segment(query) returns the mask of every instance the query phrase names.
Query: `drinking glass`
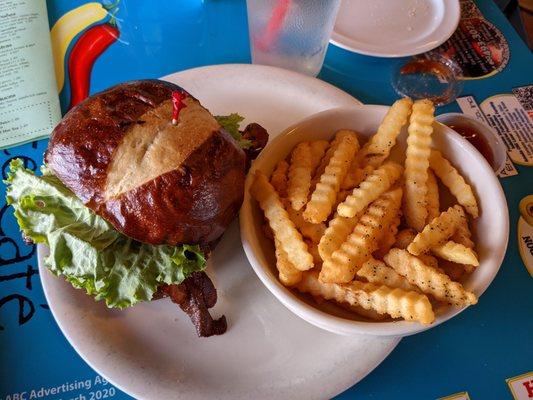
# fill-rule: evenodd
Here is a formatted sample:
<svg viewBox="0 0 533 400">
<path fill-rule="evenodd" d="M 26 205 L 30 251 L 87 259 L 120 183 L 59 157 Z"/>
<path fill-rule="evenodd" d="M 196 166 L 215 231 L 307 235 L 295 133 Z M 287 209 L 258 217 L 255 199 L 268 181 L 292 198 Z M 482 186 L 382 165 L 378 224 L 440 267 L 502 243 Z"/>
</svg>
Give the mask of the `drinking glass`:
<svg viewBox="0 0 533 400">
<path fill-rule="evenodd" d="M 247 6 L 250 42 L 253 64 L 259 64 L 272 65 L 300 72 L 312 76 L 317 76 L 322 66 L 328 44 L 340 4 L 340 0 L 247 0 Z"/>
</svg>

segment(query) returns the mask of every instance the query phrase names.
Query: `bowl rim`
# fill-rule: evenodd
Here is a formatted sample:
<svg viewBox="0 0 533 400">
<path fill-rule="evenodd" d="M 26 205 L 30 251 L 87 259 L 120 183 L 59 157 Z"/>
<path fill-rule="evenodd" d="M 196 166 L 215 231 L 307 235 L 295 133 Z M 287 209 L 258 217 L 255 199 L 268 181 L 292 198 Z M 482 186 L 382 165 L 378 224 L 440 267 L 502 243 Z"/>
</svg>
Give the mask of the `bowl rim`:
<svg viewBox="0 0 533 400">
<path fill-rule="evenodd" d="M 421 332 L 437 326 L 464 311 L 467 307 L 458 308 L 452 307 L 442 315 L 437 315 L 435 321 L 429 325 L 423 325 L 417 322 L 400 321 L 372 322 L 351 320 L 336 316 L 311 306 L 296 296 L 291 289 L 283 286 L 276 276 L 271 277 L 253 249 L 253 225 L 251 221 L 252 203 L 249 191 L 253 174 L 263 159 L 269 157 L 268 147 L 274 148 L 301 125 L 317 119 L 327 118 L 335 115 L 353 112 L 360 109 L 387 111 L 391 106 L 375 105 L 370 104 L 346 107 L 332 108 L 309 116 L 292 125 L 280 133 L 267 145 L 258 158 L 252 165 L 246 179 L 244 199 L 239 218 L 241 239 L 242 245 L 249 262 L 257 276 L 273 295 L 285 306 L 301 318 L 314 325 L 332 332 L 345 335 L 406 336 Z M 479 298 L 487 289 L 495 278 L 501 266 L 506 253 L 509 239 L 509 216 L 507 202 L 502 187 L 491 166 L 479 152 L 463 137 L 442 123 L 435 121 L 457 145 L 466 148 L 470 154 L 488 170 L 491 174 L 486 174 L 491 185 L 496 187 L 498 198 L 493 200 L 502 203 L 503 229 L 504 242 L 495 267 L 485 284 L 475 290 Z"/>
</svg>

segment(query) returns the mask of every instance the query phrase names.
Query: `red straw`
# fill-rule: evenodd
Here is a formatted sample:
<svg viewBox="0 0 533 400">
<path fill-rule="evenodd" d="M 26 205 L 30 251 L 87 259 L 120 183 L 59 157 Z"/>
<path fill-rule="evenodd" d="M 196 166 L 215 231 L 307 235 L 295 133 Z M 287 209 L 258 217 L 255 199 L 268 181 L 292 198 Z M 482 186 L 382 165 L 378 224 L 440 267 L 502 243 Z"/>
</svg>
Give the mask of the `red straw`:
<svg viewBox="0 0 533 400">
<path fill-rule="evenodd" d="M 264 51 L 269 49 L 277 38 L 280 30 L 283 25 L 286 15 L 291 4 L 291 0 L 279 0 L 273 11 L 269 21 L 263 33 L 259 39 L 255 40 L 255 44 L 260 50 Z"/>
</svg>

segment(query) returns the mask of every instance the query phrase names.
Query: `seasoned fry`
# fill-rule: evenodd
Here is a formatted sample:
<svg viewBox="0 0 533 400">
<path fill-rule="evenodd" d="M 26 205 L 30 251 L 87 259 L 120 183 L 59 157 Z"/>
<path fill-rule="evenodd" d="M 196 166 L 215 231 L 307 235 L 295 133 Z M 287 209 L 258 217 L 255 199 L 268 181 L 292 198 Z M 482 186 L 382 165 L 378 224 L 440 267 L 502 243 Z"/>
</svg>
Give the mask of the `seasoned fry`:
<svg viewBox="0 0 533 400">
<path fill-rule="evenodd" d="M 327 162 L 325 162 L 325 158 L 329 160 L 332 156 L 326 157 L 326 153 L 330 147 L 330 143 L 325 140 L 318 140 L 312 141 L 310 143 L 312 158 L 312 169 L 313 173 L 309 193 L 313 192 L 316 186 L 316 184 L 319 180 L 327 165 Z M 319 168 L 321 171 L 319 175 L 316 174 Z M 324 161 L 325 165 L 321 166 Z M 340 135 L 341 138 L 344 135 Z M 335 152 L 333 151 L 331 155 Z"/>
<path fill-rule="evenodd" d="M 288 173 L 288 185 L 287 192 L 291 205 L 294 210 L 299 210 L 304 207 L 307 202 L 309 192 L 311 184 L 312 170 L 312 159 L 311 148 L 309 142 L 300 142 L 293 150 L 291 154 L 291 162 Z"/>
<path fill-rule="evenodd" d="M 418 234 L 409 245 L 407 249 L 412 255 L 418 255 L 428 251 L 433 247 L 443 244 L 454 232 L 461 218 L 461 207 L 457 205 L 441 213 L 440 216 L 432 220 L 429 224 L 425 226 L 421 233 Z"/>
<path fill-rule="evenodd" d="M 313 171 L 317 168 L 325 154 L 325 153 L 329 146 L 329 142 L 325 140 L 316 140 L 310 142 L 311 153 L 313 162 L 312 161 Z"/>
<path fill-rule="evenodd" d="M 370 175 L 374 171 L 374 167 L 368 165 L 363 168 L 358 168 L 355 157 L 351 164 L 346 176 L 341 185 L 341 189 L 346 190 L 352 190 L 356 187 Z"/>
<path fill-rule="evenodd" d="M 401 249 L 406 249 L 413 240 L 417 235 L 417 232 L 412 229 L 408 228 L 403 230 L 398 233 L 396 238 L 395 247 Z M 420 254 L 418 257 L 425 263 L 430 266 L 442 272 L 442 269 L 438 265 L 438 260 L 434 257 L 428 254 Z"/>
<path fill-rule="evenodd" d="M 275 244 L 276 266 L 278 270 L 278 274 L 279 278 L 283 285 L 288 286 L 292 286 L 296 284 L 301 281 L 302 277 L 302 271 L 298 270 L 289 260 L 286 253 L 283 249 L 278 239 L 275 239 Z"/>
<path fill-rule="evenodd" d="M 357 165 L 361 167 L 369 165 L 377 168 L 389 155 L 391 149 L 396 144 L 396 140 L 402 128 L 406 123 L 411 112 L 412 100 L 408 98 L 403 98 L 395 102 L 391 107 L 384 118 L 377 131 L 363 147 L 356 156 Z"/>
<path fill-rule="evenodd" d="M 289 166 L 288 162 L 284 160 L 280 160 L 277 165 L 271 176 L 270 182 L 277 192 L 280 197 L 283 198 L 287 197 L 288 178 L 288 174 Z"/>
<path fill-rule="evenodd" d="M 320 240 L 318 247 L 319 253 L 322 259 L 325 260 L 329 258 L 335 250 L 336 251 L 344 243 L 355 227 L 361 215 L 354 216 L 353 218 L 345 218 L 335 214 L 334 218 L 330 220 L 324 234 Z"/>
<path fill-rule="evenodd" d="M 298 222 L 297 228 L 302 234 L 306 238 L 307 238 L 317 245 L 323 235 L 325 231 L 326 227 L 324 223 L 314 224 L 310 223 L 306 221 L 302 218 Z"/>
<path fill-rule="evenodd" d="M 308 247 L 308 250 L 313 257 L 314 262 L 316 267 L 320 267 L 321 266 L 323 261 L 322 260 L 320 255 L 318 251 L 317 243 L 312 241 L 308 239 L 304 239 L 304 240 Z"/>
<path fill-rule="evenodd" d="M 408 291 L 417 291 L 418 288 L 410 284 L 405 277 L 399 274 L 392 268 L 388 266 L 380 260 L 370 259 L 363 264 L 361 268 L 357 272 L 358 276 L 366 279 L 368 282 L 388 286 L 392 288 L 399 288 Z"/>
<path fill-rule="evenodd" d="M 452 236 L 452 240 L 469 248 L 474 249 L 474 243 L 471 239 L 471 234 L 468 223 L 468 220 L 462 208 L 461 211 L 461 217 L 460 221 L 457 225 L 456 230 Z"/>
<path fill-rule="evenodd" d="M 435 299 L 461 307 L 477 303 L 477 297 L 473 293 L 466 291 L 460 283 L 452 282 L 448 276 L 439 272 L 405 250 L 397 249 L 392 249 L 384 258 L 385 263 L 393 268 L 400 274 L 406 277 L 409 283 L 418 286 L 422 292 L 432 295 Z"/>
<path fill-rule="evenodd" d="M 367 211 L 363 214 L 352 232 L 348 237 L 344 243 L 325 260 L 320 275 L 320 279 L 325 282 L 345 283 L 351 281 L 354 277 L 356 272 L 364 262 L 370 258 L 372 253 L 377 249 L 377 244 L 385 229 L 395 217 L 397 215 L 401 202 L 402 192 L 401 188 L 397 188 L 386 193 L 368 207 Z"/>
<path fill-rule="evenodd" d="M 264 236 L 271 240 L 274 240 L 274 235 L 272 230 L 268 222 L 265 222 L 262 227 L 263 229 Z"/>
<path fill-rule="evenodd" d="M 439 266 L 438 260 L 433 256 L 429 254 L 421 254 L 417 256 L 423 263 L 429 266 L 442 273 L 444 273 L 444 271 Z"/>
<path fill-rule="evenodd" d="M 441 260 L 439 264 L 444 273 L 449 276 L 452 281 L 460 281 L 461 279 L 464 275 L 466 271 L 465 270 L 465 265 L 459 264 L 446 260 Z"/>
<path fill-rule="evenodd" d="M 315 271 L 307 271 L 304 275 L 301 281 L 296 287 L 299 291 L 343 303 L 360 306 L 366 309 L 371 309 L 381 314 L 387 313 L 394 318 L 402 317 L 406 320 L 414 321 L 418 321 L 424 324 L 429 324 L 433 322 L 435 317 L 430 303 L 427 296 L 414 291 L 406 291 L 397 288 L 393 288 L 383 285 L 379 285 L 354 281 L 347 284 L 325 283 L 318 279 L 318 273 Z"/>
<path fill-rule="evenodd" d="M 479 213 L 477 202 L 475 196 L 471 187 L 460 174 L 457 169 L 453 167 L 449 161 L 444 158 L 440 152 L 432 149 L 430 157 L 430 164 L 431 168 L 443 183 L 457 199 L 458 203 L 464 207 L 469 214 L 476 218 L 478 217 Z"/>
<path fill-rule="evenodd" d="M 395 244 L 395 248 L 406 249 L 416 236 L 417 232 L 412 229 L 408 228 L 403 230 L 398 233 Z M 441 272 L 443 271 L 439 266 L 438 261 L 436 258 L 428 254 L 421 254 L 417 256 L 425 263 Z"/>
<path fill-rule="evenodd" d="M 404 213 L 408 226 L 418 231 L 422 230 L 425 224 L 427 217 L 427 205 L 426 205 L 428 170 L 430 153 L 431 135 L 433 130 L 432 126 L 434 119 L 434 107 L 431 101 L 427 100 L 417 100 L 412 107 L 412 112 L 408 129 L 407 145 L 404 176 L 405 177 Z"/>
<path fill-rule="evenodd" d="M 400 223 L 400 215 L 397 215 L 393 220 L 389 226 L 385 231 L 382 237 L 378 242 L 378 249 L 374 252 L 374 256 L 380 259 L 392 248 L 396 241 L 396 236 L 398 232 L 398 227 Z"/>
<path fill-rule="evenodd" d="M 440 215 L 440 211 L 439 194 L 438 184 L 435 176 L 431 169 L 428 170 L 427 191 L 427 195 L 426 199 L 427 205 L 427 211 L 428 213 L 426 223 L 432 222 L 431 221 Z"/>
<path fill-rule="evenodd" d="M 345 137 L 350 137 L 354 139 L 358 143 L 357 135 L 355 132 L 348 130 L 341 130 L 336 133 L 335 138 L 331 142 L 315 171 L 315 173 L 311 185 L 313 189 L 319 181 L 321 176 L 324 172 L 332 157 L 339 145 Z M 357 145 L 357 149 L 360 147 Z"/>
<path fill-rule="evenodd" d="M 406 249 L 408 246 L 413 240 L 416 237 L 417 233 L 414 229 L 409 228 L 399 231 L 396 237 L 395 247 L 402 249 Z"/>
<path fill-rule="evenodd" d="M 479 266 L 479 262 L 477 256 L 473 250 L 461 244 L 451 241 L 449 241 L 441 245 L 437 246 L 431 248 L 431 252 L 440 258 L 460 264 L 475 266 Z"/>
<path fill-rule="evenodd" d="M 457 226 L 455 233 L 451 236 L 452 241 L 456 242 L 472 250 L 474 254 L 476 254 L 474 249 L 475 245 L 471 238 L 471 234 L 468 223 L 468 220 L 463 210 L 462 210 L 460 223 Z M 464 271 L 462 272 L 470 273 L 474 271 L 476 266 L 468 264 L 458 264 Z"/>
<path fill-rule="evenodd" d="M 324 155 L 326 149 L 329 145 L 328 141 L 321 140 L 309 142 L 303 142 L 297 145 L 292 152 L 291 157 L 291 163 L 288 172 L 288 185 L 287 194 L 292 206 L 293 210 L 300 210 L 307 202 L 311 184 L 311 179 L 320 161 Z"/>
<path fill-rule="evenodd" d="M 360 306 L 356 305 L 352 305 L 348 303 L 343 302 L 341 303 L 337 303 L 340 307 L 346 310 L 359 315 L 360 316 L 369 320 L 376 321 L 382 321 L 391 317 L 385 313 L 381 314 L 374 310 L 370 309 L 367 310 Z"/>
<path fill-rule="evenodd" d="M 325 231 L 326 227 L 324 223 L 314 224 L 307 221 L 303 218 L 303 210 L 295 211 L 290 205 L 288 201 L 282 201 L 288 213 L 289 217 L 294 224 L 297 230 L 301 233 L 304 238 L 310 239 L 313 243 L 317 244 L 319 242 Z"/>
<path fill-rule="evenodd" d="M 337 209 L 338 205 L 345 201 L 345 200 L 351 192 L 352 191 L 347 190 L 343 190 L 341 189 L 337 194 L 334 206 L 333 205 L 332 209 L 335 210 Z"/>
<path fill-rule="evenodd" d="M 308 251 L 306 244 L 303 241 L 302 237 L 289 217 L 287 212 L 283 206 L 276 191 L 261 171 L 256 171 L 253 183 L 251 187 L 251 194 L 258 202 L 271 226 L 275 238 L 278 239 L 289 260 L 297 269 L 306 270 L 313 267 L 313 257 Z"/>
<path fill-rule="evenodd" d="M 337 211 L 342 217 L 353 217 L 388 190 L 399 178 L 404 170 L 398 163 L 389 162 L 383 165 L 368 176 L 346 199 L 343 203 L 339 204 Z"/>
<path fill-rule="evenodd" d="M 303 214 L 305 219 L 310 222 L 317 223 L 325 221 L 329 215 L 335 202 L 337 193 L 350 165 L 351 160 L 358 148 L 358 142 L 354 135 L 344 135 L 320 178 Z"/>
</svg>

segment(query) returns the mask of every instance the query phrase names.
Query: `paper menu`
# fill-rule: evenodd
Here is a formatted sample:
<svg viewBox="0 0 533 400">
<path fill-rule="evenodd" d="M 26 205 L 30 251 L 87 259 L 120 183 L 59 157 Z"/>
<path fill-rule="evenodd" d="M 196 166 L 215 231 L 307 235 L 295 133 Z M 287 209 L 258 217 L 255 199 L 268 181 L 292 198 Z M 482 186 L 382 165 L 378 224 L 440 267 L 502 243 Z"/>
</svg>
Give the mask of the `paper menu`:
<svg viewBox="0 0 533 400">
<path fill-rule="evenodd" d="M 48 136 L 61 117 L 61 113 L 54 72 L 46 5 L 45 0 L 2 0 L 0 4 L 0 149 Z"/>
</svg>

